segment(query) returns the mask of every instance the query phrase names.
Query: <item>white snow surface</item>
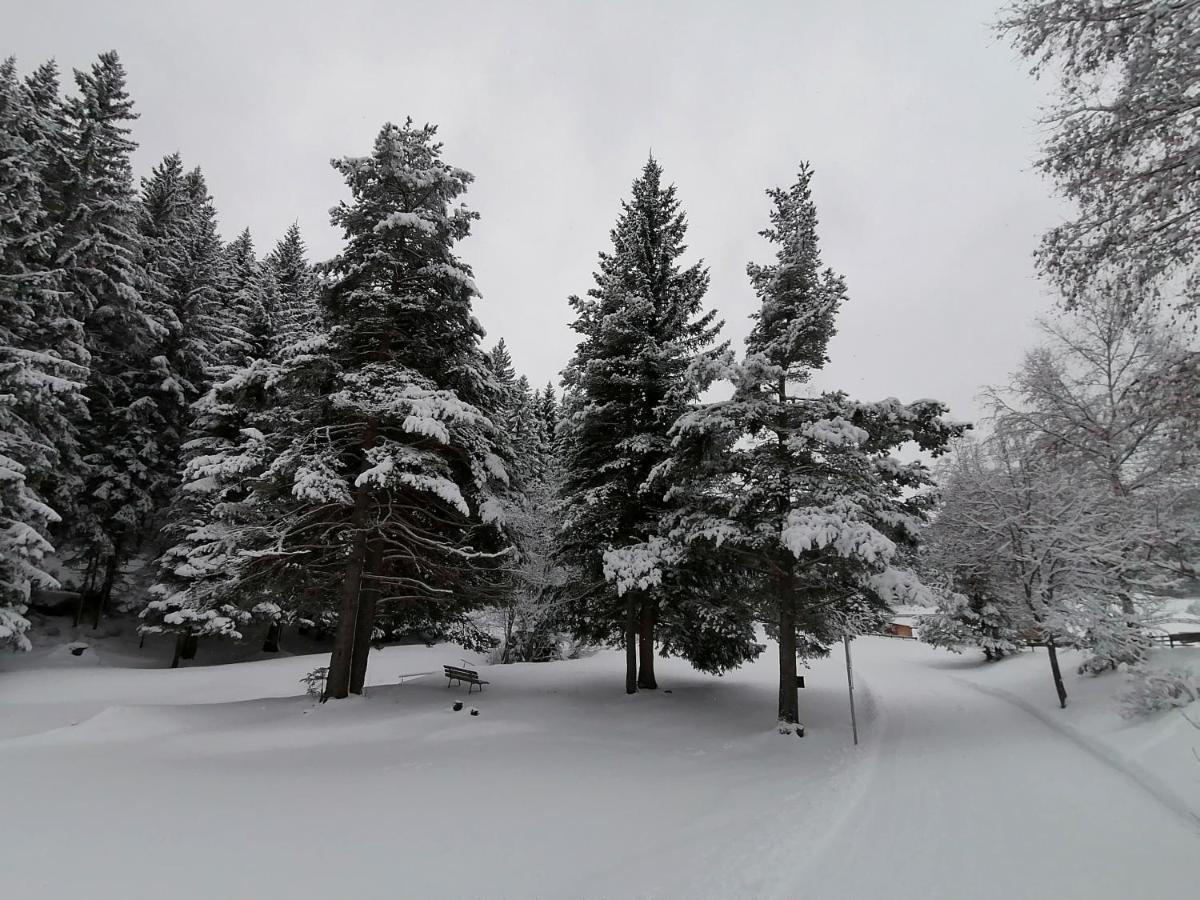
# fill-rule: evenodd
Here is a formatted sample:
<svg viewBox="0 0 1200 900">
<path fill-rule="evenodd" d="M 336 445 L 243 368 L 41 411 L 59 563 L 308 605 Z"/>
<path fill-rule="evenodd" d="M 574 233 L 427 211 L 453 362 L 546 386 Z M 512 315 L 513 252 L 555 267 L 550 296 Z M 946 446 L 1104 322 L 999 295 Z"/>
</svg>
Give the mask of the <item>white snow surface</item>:
<svg viewBox="0 0 1200 900">
<path fill-rule="evenodd" d="M 315 655 L 173 670 L 123 667 L 126 660 L 89 649 L 76 658 L 65 647 L 0 658 L 0 765 L 8 773 L 1 812 L 0 867 L 5 896 L 27 898 L 474 898 L 478 897 L 839 898 L 1182 898 L 1195 896 L 1200 802 L 1200 735 L 1177 712 L 1126 723 L 1111 700 L 1124 679 L 1074 676 L 1075 655 L 1063 653 L 1072 705 L 1058 710 L 1043 650 L 990 666 L 903 640 L 864 637 L 853 644 L 862 744 L 851 746 L 842 652 L 813 664 L 800 699 L 807 737 L 781 736 L 773 727 L 776 658 L 772 646 L 757 664 L 720 678 L 698 674 L 678 661 L 660 661 L 660 691 L 624 696 L 620 654 L 609 652 L 570 662 L 487 667 L 488 688 L 454 713 L 466 689 L 447 686 L 439 667 L 473 655 L 451 645 L 388 648 L 372 656 L 368 696 L 315 707 L 297 681 L 327 658 Z"/>
</svg>

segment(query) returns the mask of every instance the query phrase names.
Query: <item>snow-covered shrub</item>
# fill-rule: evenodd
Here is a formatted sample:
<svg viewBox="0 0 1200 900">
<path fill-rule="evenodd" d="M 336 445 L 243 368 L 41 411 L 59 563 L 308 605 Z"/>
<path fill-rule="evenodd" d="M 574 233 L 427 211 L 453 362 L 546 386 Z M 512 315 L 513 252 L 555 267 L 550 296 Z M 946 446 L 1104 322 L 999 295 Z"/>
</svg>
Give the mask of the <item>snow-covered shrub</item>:
<svg viewBox="0 0 1200 900">
<path fill-rule="evenodd" d="M 1200 674 L 1187 669 L 1167 669 L 1139 668 L 1131 671 L 1128 690 L 1119 697 L 1121 705 L 1121 715 L 1127 718 L 1134 718 L 1162 710 L 1183 707 L 1200 699 Z"/>
<path fill-rule="evenodd" d="M 328 667 L 317 667 L 300 679 L 300 683 L 305 685 L 306 693 L 315 699 L 319 699 L 324 692 L 326 681 L 328 674 Z"/>
<path fill-rule="evenodd" d="M 936 612 L 919 617 L 919 634 L 923 642 L 958 653 L 968 646 L 979 647 L 988 661 L 996 661 L 1020 650 L 1017 630 L 1004 606 L 977 594 L 971 596 L 953 591 L 940 591 Z"/>
</svg>

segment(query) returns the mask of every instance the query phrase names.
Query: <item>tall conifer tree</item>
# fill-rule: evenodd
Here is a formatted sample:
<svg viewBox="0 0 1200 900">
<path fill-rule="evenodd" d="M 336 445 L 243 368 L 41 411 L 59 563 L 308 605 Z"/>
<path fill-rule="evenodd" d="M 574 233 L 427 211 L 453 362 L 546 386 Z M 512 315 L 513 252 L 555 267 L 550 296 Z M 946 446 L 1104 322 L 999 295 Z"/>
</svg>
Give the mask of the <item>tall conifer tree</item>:
<svg viewBox="0 0 1200 900">
<path fill-rule="evenodd" d="M 415 127 L 410 121 L 403 126 L 388 124 L 379 133 L 371 156 L 334 161 L 353 197 L 333 210 L 331 219 L 345 231 L 346 249 L 327 265 L 329 284 L 322 301 L 328 336 L 312 343 L 303 358 L 327 372 L 324 388 L 292 442 L 272 468 L 272 477 L 288 484 L 294 507 L 280 541 L 280 560 L 307 565 L 340 581 L 336 631 L 325 697 L 337 698 L 362 691 L 370 643 L 380 603 L 390 615 L 441 626 L 463 624 L 462 614 L 471 604 L 484 602 L 497 580 L 493 570 L 507 554 L 501 532 L 509 456 L 503 431 L 489 418 L 500 394 L 479 347 L 482 329 L 470 310 L 478 293 L 469 268 L 453 252 L 477 215 L 459 201 L 473 176 L 443 161 L 433 126 Z"/>
<path fill-rule="evenodd" d="M 901 547 L 913 543 L 929 499 L 920 489 L 930 484 L 929 472 L 921 462 L 901 463 L 889 451 L 909 441 L 936 455 L 963 427 L 943 421 L 944 406 L 934 401 L 858 403 L 839 393 L 814 394 L 805 384 L 827 362 L 827 348 L 846 289 L 842 278 L 821 264 L 809 166 L 804 165 L 791 189 L 769 191 L 774 207 L 764 236 L 776 247 L 774 263 L 747 267 L 760 304 L 741 365 L 728 361 L 707 370 L 734 382 L 732 399 L 700 406 L 681 418 L 674 428 L 676 453 L 666 468 L 679 487 L 668 540 L 642 546 L 611 573 L 624 590 L 700 566 L 706 577 L 691 582 L 697 591 L 711 594 L 710 608 L 736 622 L 753 615 L 779 643 L 779 718 L 781 731 L 800 733 L 796 675 L 798 659 L 826 653 L 831 642 L 878 624 L 892 601 L 925 595 L 917 579 L 901 566 Z"/>
<path fill-rule="evenodd" d="M 51 550 L 49 528 L 61 519 L 49 504 L 61 470 L 77 463 L 72 420 L 82 416 L 80 389 L 88 371 L 78 363 L 78 322 L 68 329 L 54 260 L 55 228 L 49 214 L 49 197 L 45 175 L 48 134 L 36 102 L 17 76 L 14 59 L 0 63 L 0 643 L 29 648 L 24 633 L 29 625 L 22 615 L 33 585 L 55 587 L 56 581 L 44 570 L 43 559 Z"/>
<path fill-rule="evenodd" d="M 663 499 L 670 485 L 649 486 L 650 475 L 670 456 L 669 428 L 696 396 L 685 371 L 714 339 L 720 327 L 713 312 L 703 313 L 701 304 L 708 285 L 708 271 L 699 263 L 682 268 L 686 223 L 674 186 L 663 186 L 661 167 L 652 157 L 646 164 L 611 233 L 612 251 L 601 253 L 594 286 L 585 297 L 569 298 L 577 317 L 573 327 L 582 338 L 563 378 L 566 386 L 562 430 L 564 522 L 561 535 L 561 555 L 591 577 L 591 590 L 574 605 L 577 628 L 582 637 L 626 644 L 626 692 L 657 687 L 654 671 L 655 631 L 663 600 L 653 588 L 630 590 L 621 599 L 603 577 L 604 552 L 640 543 L 656 533 L 670 504 Z"/>
<path fill-rule="evenodd" d="M 88 421 L 78 424 L 83 465 L 79 505 L 70 524 L 85 564 L 84 591 L 97 597 L 97 614 L 110 592 L 121 565 L 137 541 L 139 530 L 155 508 L 154 479 L 159 463 L 152 449 L 162 428 L 156 404 L 143 393 L 154 357 L 147 355 L 164 332 L 148 318 L 138 286 L 144 283 L 137 223 L 138 212 L 129 157 L 135 146 L 128 136 L 134 113 L 125 86 L 125 72 L 115 52 L 106 52 L 87 72 L 75 71 L 78 93 L 64 105 L 65 150 L 53 187 L 58 202 L 56 264 L 61 268 L 68 315 L 84 323 L 84 342 L 90 368 L 87 386 Z"/>
</svg>

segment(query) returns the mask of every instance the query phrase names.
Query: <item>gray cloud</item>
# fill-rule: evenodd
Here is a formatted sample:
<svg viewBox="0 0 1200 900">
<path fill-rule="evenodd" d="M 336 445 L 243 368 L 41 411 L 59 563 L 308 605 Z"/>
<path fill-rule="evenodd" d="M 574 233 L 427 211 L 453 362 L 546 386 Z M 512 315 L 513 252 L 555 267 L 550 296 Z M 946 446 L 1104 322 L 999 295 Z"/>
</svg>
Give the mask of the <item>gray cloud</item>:
<svg viewBox="0 0 1200 900">
<path fill-rule="evenodd" d="M 743 272 L 747 260 L 764 258 L 765 187 L 788 184 L 800 159 L 813 161 L 826 262 L 846 275 L 851 293 L 821 386 L 841 387 L 860 397 L 942 397 L 960 419 L 975 417 L 978 385 L 1005 378 L 1032 337 L 1029 320 L 1051 303 L 1034 277 L 1030 255 L 1039 233 L 1061 212 L 1031 167 L 1039 135 L 1034 123 L 1041 94 L 1018 60 L 988 29 L 997 2 L 683 2 L 531 3 L 65 2 L 5 3 L 3 53 L 15 53 L 26 70 L 52 55 L 66 68 L 86 66 L 102 48 L 121 51 L 138 111 L 138 174 L 175 148 L 206 170 L 227 238 L 249 225 L 264 250 L 297 218 L 317 259 L 339 247 L 326 212 L 344 193 L 329 157 L 366 153 L 381 122 L 407 117 L 439 123 L 448 159 L 477 174 L 469 201 L 484 217 L 462 250 L 485 294 L 478 312 L 491 338 L 506 337 L 519 367 L 537 383 L 556 377 L 575 345 L 566 296 L 584 291 L 622 199 L 650 149 L 662 161 L 690 216 L 690 249 L 712 267 L 710 301 L 728 321 L 727 335 L 740 343 L 755 303 Z"/>
</svg>

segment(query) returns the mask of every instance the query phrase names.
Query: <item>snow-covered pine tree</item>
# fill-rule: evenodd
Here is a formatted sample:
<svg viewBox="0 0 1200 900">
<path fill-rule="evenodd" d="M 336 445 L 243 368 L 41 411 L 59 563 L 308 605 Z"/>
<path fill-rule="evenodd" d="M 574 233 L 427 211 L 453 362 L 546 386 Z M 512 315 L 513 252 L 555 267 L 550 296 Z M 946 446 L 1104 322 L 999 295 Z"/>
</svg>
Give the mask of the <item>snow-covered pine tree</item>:
<svg viewBox="0 0 1200 900">
<path fill-rule="evenodd" d="M 271 355 L 276 336 L 276 324 L 273 320 L 274 307 L 278 305 L 278 298 L 273 295 L 278 290 L 270 267 L 259 262 L 256 256 L 251 231 L 247 228 L 225 248 L 225 301 L 223 305 L 232 327 L 231 332 L 218 352 L 223 361 L 239 367 L 254 359 L 265 359 Z"/>
<path fill-rule="evenodd" d="M 156 341 L 166 336 L 149 317 L 138 286 L 145 283 L 137 225 L 138 211 L 129 158 L 134 147 L 127 124 L 135 117 L 125 86 L 125 72 L 115 52 L 103 53 L 89 72 L 75 71 L 78 93 L 64 105 L 64 163 L 55 173 L 57 242 L 56 261 L 61 270 L 68 315 L 84 322 L 84 341 L 91 368 L 86 389 L 89 420 L 79 424 L 83 474 L 78 507 L 69 523 L 74 544 L 86 567 L 83 578 L 84 595 L 93 598 L 97 617 L 107 599 L 120 568 L 138 540 L 139 530 L 155 509 L 162 463 L 155 451 L 164 428 L 155 401 L 144 393 L 159 363 L 150 355 Z"/>
<path fill-rule="evenodd" d="M 23 139 L 29 155 L 23 154 L 26 169 L 33 172 L 37 195 L 36 207 L 28 207 L 26 189 L 14 184 L 8 187 L 12 203 L 36 214 L 37 224 L 13 210 L 8 222 L 25 236 L 19 240 L 24 262 L 9 258 L 5 268 L 23 287 L 30 287 L 29 276 L 35 271 L 47 270 L 36 278 L 36 293 L 22 315 L 13 314 L 14 330 L 22 332 L 24 349 L 41 354 L 39 367 L 77 383 L 86 382 L 89 358 L 84 346 L 82 321 L 74 316 L 68 296 L 62 289 L 55 254 L 61 205 L 57 189 L 62 172 L 66 171 L 64 125 L 57 66 L 47 61 L 25 79 L 23 96 L 19 91 L 12 94 L 7 127 L 12 140 Z M 60 515 L 70 519 L 82 485 L 78 441 L 78 426 L 87 416 L 81 390 L 75 389 L 57 394 L 57 402 L 49 402 L 48 395 L 20 413 L 23 419 L 52 443 L 55 453 L 54 464 L 33 476 L 39 492 Z"/>
<path fill-rule="evenodd" d="M 900 463 L 890 451 L 909 441 L 936 455 L 964 427 L 943 422 L 944 407 L 935 401 L 858 403 L 840 393 L 806 394 L 804 386 L 825 361 L 837 311 L 846 296 L 843 279 L 821 264 L 809 166 L 804 165 L 790 190 L 772 190 L 771 226 L 762 233 L 776 248 L 775 262 L 748 266 L 749 277 L 761 301 L 743 361 L 695 367 L 701 387 L 721 373 L 734 382 L 732 399 L 699 406 L 681 417 L 674 429 L 676 454 L 665 466 L 678 505 L 668 533 L 609 561 L 610 575 L 621 589 L 661 580 L 700 561 L 713 573 L 693 585 L 697 592 L 708 582 L 718 594 L 707 607 L 736 632 L 751 611 L 780 642 L 779 715 L 781 731 L 798 731 L 797 658 L 825 653 L 831 642 L 878 624 L 889 602 L 921 590 L 916 578 L 899 565 L 900 546 L 913 541 L 928 501 L 920 490 L 932 480 L 922 463 Z"/>
<path fill-rule="evenodd" d="M 504 339 L 487 353 L 487 362 L 502 392 L 495 417 L 503 426 L 512 448 L 514 482 L 520 489 L 511 494 L 505 516 L 514 543 L 515 557 L 508 569 L 507 595 L 495 610 L 501 637 L 499 656 L 501 662 L 544 661 L 557 655 L 563 630 L 563 598 L 561 589 L 569 582 L 568 571 L 554 556 L 558 517 L 556 497 L 562 476 L 551 427 L 547 428 L 547 416 L 555 416 L 555 403 L 552 391 L 548 398 L 532 389 L 526 375 L 516 376 Z"/>
<path fill-rule="evenodd" d="M 213 204 L 199 169 L 185 172 L 180 155 L 172 154 L 155 167 L 150 177 L 143 179 L 139 228 L 141 234 L 146 283 L 142 291 L 144 305 L 157 325 L 160 336 L 153 351 L 155 385 L 147 385 L 168 430 L 160 438 L 161 480 L 164 490 L 170 491 L 179 465 L 179 450 L 191 421 L 191 406 L 207 389 L 215 364 L 233 357 L 243 344 L 237 322 L 232 320 L 223 288 L 225 268 Z"/>
<path fill-rule="evenodd" d="M 979 647 L 988 661 L 996 661 L 1016 652 L 1036 625 L 1029 617 L 1007 603 L 993 585 L 992 559 L 979 559 L 972 566 L 957 550 L 957 539 L 966 536 L 956 534 L 953 528 L 940 529 L 936 523 L 923 536 L 924 545 L 919 557 L 922 579 L 930 586 L 936 600 L 935 612 L 922 616 L 919 631 L 922 642 L 958 653 L 968 646 Z"/>
<path fill-rule="evenodd" d="M 187 456 L 180 487 L 172 504 L 168 534 L 175 542 L 158 560 L 158 579 L 149 591 L 150 600 L 142 613 L 141 633 L 174 633 L 177 641 L 173 666 L 194 655 L 200 638 L 213 637 L 242 638 L 242 628 L 256 615 L 272 621 L 271 638 L 264 649 L 278 650 L 278 635 L 289 593 L 283 581 L 247 586 L 241 570 L 247 554 L 268 550 L 275 538 L 272 524 L 277 512 L 257 486 L 280 447 L 280 424 L 287 421 L 287 400 L 280 388 L 280 365 L 274 360 L 255 359 L 235 372 L 195 403 L 192 436 L 183 449 Z"/>
<path fill-rule="evenodd" d="M 310 337 L 321 330 L 320 317 L 321 313 L 317 301 L 319 282 L 307 257 L 307 251 L 297 223 L 293 223 L 266 259 L 266 264 L 278 295 L 274 305 L 273 330 L 275 345 L 271 352 L 278 352 L 279 348 L 301 338 Z"/>
<path fill-rule="evenodd" d="M 325 697 L 338 698 L 361 692 L 378 606 L 386 604 L 387 615 L 434 627 L 465 626 L 464 610 L 486 602 L 499 579 L 496 570 L 508 553 L 502 529 L 502 501 L 508 479 L 509 454 L 504 433 L 490 418 L 498 393 L 479 346 L 483 331 L 470 309 L 478 292 L 468 267 L 455 256 L 453 245 L 467 235 L 475 214 L 458 200 L 473 176 L 443 161 L 434 126 L 418 126 L 385 124 L 369 156 L 336 160 L 334 165 L 345 177 L 353 199 L 334 208 L 330 217 L 345 233 L 346 249 L 328 264 L 329 283 L 322 302 L 329 335 L 311 343 L 312 366 L 328 366 L 327 387 L 269 475 L 288 484 L 294 503 L 276 560 L 302 564 L 341 580 L 337 624 Z"/>
<path fill-rule="evenodd" d="M 673 185 L 663 186 L 661 167 L 652 157 L 646 164 L 611 233 L 612 251 L 600 253 L 595 285 L 586 296 L 569 298 L 577 317 L 572 326 L 582 338 L 564 375 L 566 394 L 560 432 L 563 463 L 561 557 L 586 576 L 588 589 L 572 602 L 575 625 L 580 638 L 626 645 L 626 692 L 658 687 L 654 674 L 655 634 L 659 621 L 669 615 L 660 592 L 648 586 L 627 591 L 623 597 L 604 578 L 604 553 L 648 541 L 656 533 L 670 504 L 662 499 L 670 484 L 647 488 L 648 478 L 670 454 L 669 428 L 696 396 L 692 382 L 683 376 L 691 363 L 711 345 L 721 327 L 713 312 L 701 311 L 709 275 L 700 262 L 683 269 L 678 262 L 685 251 L 686 221 Z"/>
<path fill-rule="evenodd" d="M 44 146 L 45 134 L 33 99 L 17 77 L 15 59 L 0 62 L 0 643 L 27 650 L 25 610 L 32 586 L 54 587 L 58 583 L 43 569 L 43 559 L 53 549 L 49 541 L 50 526 L 60 518 L 46 502 L 61 467 L 75 461 L 71 417 L 80 415 L 82 381 L 86 380 L 87 369 L 64 357 L 60 322 L 64 317 L 53 256 L 55 232 L 47 210 Z"/>
<path fill-rule="evenodd" d="M 557 447 L 558 440 L 557 433 L 558 424 L 560 419 L 560 405 L 552 383 L 548 382 L 540 393 L 535 392 L 535 407 L 547 446 Z"/>
<path fill-rule="evenodd" d="M 320 326 L 314 307 L 315 280 L 297 229 L 294 224 L 266 261 L 256 263 L 248 230 L 226 248 L 225 303 L 231 320 L 247 338 L 216 347 L 218 382 L 193 407 L 194 419 L 185 454 L 180 488 L 172 504 L 168 533 L 174 541 L 159 560 L 158 580 L 149 590 L 150 601 L 142 613 L 142 632 L 176 634 L 176 661 L 194 656 L 200 637 L 240 638 L 252 617 L 270 622 L 264 650 L 277 652 L 285 622 L 315 617 L 324 609 L 319 582 L 301 566 L 279 561 L 266 578 L 266 569 L 244 565 L 278 541 L 275 524 L 285 518 L 288 507 L 272 489 L 266 471 L 299 428 L 317 388 L 306 379 L 308 362 L 301 339 L 315 335 Z M 236 368 L 230 361 L 242 352 L 254 357 Z"/>
</svg>

